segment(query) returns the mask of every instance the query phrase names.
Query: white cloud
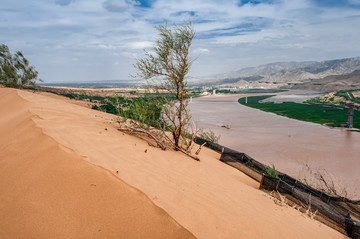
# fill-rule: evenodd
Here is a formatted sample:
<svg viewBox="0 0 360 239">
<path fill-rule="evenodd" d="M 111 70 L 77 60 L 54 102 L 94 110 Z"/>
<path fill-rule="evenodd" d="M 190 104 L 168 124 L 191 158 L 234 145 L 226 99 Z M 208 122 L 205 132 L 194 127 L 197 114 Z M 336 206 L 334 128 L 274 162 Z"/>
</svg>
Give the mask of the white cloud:
<svg viewBox="0 0 360 239">
<path fill-rule="evenodd" d="M 195 54 L 210 53 L 210 50 L 205 48 L 196 48 L 192 50 L 192 53 Z"/>
<path fill-rule="evenodd" d="M 103 44 L 99 44 L 98 47 L 101 49 L 109 50 L 114 49 L 116 49 L 116 47 L 112 45 Z"/>
<path fill-rule="evenodd" d="M 130 6 L 128 3 L 122 0 L 105 0 L 107 1 L 103 2 L 103 6 L 107 11 L 112 12 L 116 12 L 121 13 L 126 11 L 129 10 Z"/>
<path fill-rule="evenodd" d="M 123 56 L 124 56 L 129 59 L 135 61 L 135 59 L 139 58 L 140 56 L 141 58 L 141 55 L 137 53 L 125 51 L 123 52 Z"/>
<path fill-rule="evenodd" d="M 141 41 L 137 42 L 131 42 L 127 45 L 132 49 L 145 49 L 153 46 L 153 42 L 147 41 Z"/>
<path fill-rule="evenodd" d="M 83 78 L 89 80 L 101 80 L 96 77 L 127 79 L 135 58 L 142 55 L 142 49 L 150 50 L 156 37 L 156 31 L 153 27 L 154 24 L 163 24 L 165 19 L 170 24 L 174 22 L 181 24 L 190 16 L 197 33 L 191 53 L 199 56 L 194 64 L 191 72 L 193 76 L 216 74 L 249 66 L 283 60 L 321 60 L 355 56 L 360 56 L 360 46 L 357 41 L 360 37 L 360 32 L 355 30 L 360 24 L 360 8 L 349 6 L 342 8 L 319 6 L 308 0 L 301 1 L 295 0 L 275 1 L 271 4 L 248 4 L 240 7 L 237 0 L 158 0 L 153 3 L 151 8 L 142 8 L 136 0 L 103 0 L 99 1 L 77 0 L 56 0 L 52 1 L 42 0 L 3 0 L 0 9 L 0 42 L 9 45 L 10 49 L 23 51 L 25 55 L 39 70 L 41 76 L 47 83 L 59 79 L 76 80 Z M 360 0 L 349 0 L 349 4 L 360 5 Z M 106 77 L 97 73 L 102 72 Z"/>
</svg>

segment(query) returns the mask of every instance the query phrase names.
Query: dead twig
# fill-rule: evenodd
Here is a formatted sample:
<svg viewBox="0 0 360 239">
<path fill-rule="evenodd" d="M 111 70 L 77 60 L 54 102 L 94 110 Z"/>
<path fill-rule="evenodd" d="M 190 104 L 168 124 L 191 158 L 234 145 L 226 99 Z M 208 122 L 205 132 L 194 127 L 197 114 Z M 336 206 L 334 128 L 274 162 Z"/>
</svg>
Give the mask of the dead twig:
<svg viewBox="0 0 360 239">
<path fill-rule="evenodd" d="M 310 218 L 313 219 L 316 214 L 318 211 L 319 210 L 317 210 L 313 212 L 312 213 L 311 206 L 311 193 L 309 196 L 309 202 L 306 209 L 305 214 L 306 215 Z"/>
<path fill-rule="evenodd" d="M 201 145 L 200 145 L 198 150 L 197 150 L 195 154 L 198 155 L 200 153 L 202 146 L 203 146 L 207 143 L 205 142 Z"/>
<path fill-rule="evenodd" d="M 126 124 L 122 124 L 120 125 L 126 128 L 120 128 L 117 130 L 124 132 L 125 132 L 138 136 L 142 134 L 147 136 L 157 143 L 155 145 L 165 151 L 168 148 L 167 145 L 173 145 L 172 141 L 171 140 L 165 133 L 161 134 L 162 139 L 164 140 L 161 140 L 156 136 L 148 130 L 138 127 L 135 124 L 135 127 L 130 126 Z M 197 156 L 192 155 L 185 150 L 183 149 L 179 146 L 174 148 L 188 156 L 197 161 L 201 161 L 200 160 Z M 148 142 L 149 145 L 153 146 L 152 142 Z"/>
<path fill-rule="evenodd" d="M 280 205 L 278 206 L 283 206 L 287 207 L 288 206 L 288 202 L 286 196 L 281 195 L 277 190 L 275 194 L 275 191 L 272 191 L 270 194 L 270 195 L 272 198 L 275 204 Z"/>
<path fill-rule="evenodd" d="M 188 156 L 197 161 L 201 161 L 200 160 L 197 156 L 194 156 L 187 152 L 183 149 L 179 147 L 176 148 L 176 149 L 181 152 Z"/>
</svg>

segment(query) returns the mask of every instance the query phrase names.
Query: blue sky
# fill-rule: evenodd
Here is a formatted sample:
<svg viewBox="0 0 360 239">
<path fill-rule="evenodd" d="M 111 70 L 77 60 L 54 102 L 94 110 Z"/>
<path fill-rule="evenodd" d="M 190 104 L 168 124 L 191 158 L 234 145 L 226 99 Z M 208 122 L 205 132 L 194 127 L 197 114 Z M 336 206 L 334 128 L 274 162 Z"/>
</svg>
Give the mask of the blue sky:
<svg viewBox="0 0 360 239">
<path fill-rule="evenodd" d="M 233 71 L 246 67 L 274 62 L 287 61 L 325 60 L 360 56 L 360 0 L 339 0 L 335 1 L 317 0 L 156 0 L 0 0 L 0 42 L 9 46 L 12 52 L 21 50 L 39 72 L 42 79 L 46 82 L 120 80 L 128 80 L 130 74 L 135 74 L 132 65 L 137 57 L 141 57 L 144 48 L 150 49 L 156 37 L 155 24 L 172 23 L 180 23 L 191 19 L 197 34 L 192 46 L 191 56 L 197 58 L 189 75 L 195 77 L 206 76 Z"/>
</svg>

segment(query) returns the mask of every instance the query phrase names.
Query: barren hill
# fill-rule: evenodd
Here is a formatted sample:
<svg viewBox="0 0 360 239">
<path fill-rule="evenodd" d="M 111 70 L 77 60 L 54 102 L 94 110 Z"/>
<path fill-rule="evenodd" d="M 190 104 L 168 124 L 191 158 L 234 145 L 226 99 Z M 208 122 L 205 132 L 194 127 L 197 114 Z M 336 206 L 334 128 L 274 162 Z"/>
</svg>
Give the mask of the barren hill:
<svg viewBox="0 0 360 239">
<path fill-rule="evenodd" d="M 303 83 L 297 84 L 293 84 L 289 83 L 289 85 L 285 87 L 287 88 L 298 89 L 304 89 L 320 91 L 328 92 L 335 91 L 343 90 L 360 89 L 360 70 L 357 70 L 349 74 L 341 75 L 334 75 L 328 76 L 324 78 L 318 79 Z"/>
<path fill-rule="evenodd" d="M 292 85 L 306 83 L 310 86 L 309 82 L 329 76 L 337 76 L 346 75 L 360 69 L 360 57 L 353 58 L 350 58 L 331 60 L 319 62 L 314 61 L 296 62 L 284 62 L 272 63 L 255 67 L 244 68 L 237 71 L 227 73 L 201 79 L 193 80 L 190 84 L 201 86 L 233 86 L 231 87 L 274 88 L 285 87 L 288 85 Z"/>
</svg>

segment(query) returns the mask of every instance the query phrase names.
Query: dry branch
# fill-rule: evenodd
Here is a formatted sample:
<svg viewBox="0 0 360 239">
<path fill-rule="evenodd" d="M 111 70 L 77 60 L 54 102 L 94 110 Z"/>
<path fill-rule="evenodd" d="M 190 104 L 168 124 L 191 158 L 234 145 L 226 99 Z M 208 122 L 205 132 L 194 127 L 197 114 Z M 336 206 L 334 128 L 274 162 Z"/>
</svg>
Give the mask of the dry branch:
<svg viewBox="0 0 360 239">
<path fill-rule="evenodd" d="M 174 145 L 170 138 L 168 137 L 164 131 L 163 131 L 161 135 L 157 135 L 147 130 L 140 127 L 136 124 L 134 126 L 130 126 L 126 124 L 122 124 L 118 121 L 122 127 L 118 129 L 119 131 L 128 133 L 136 136 L 142 139 L 144 138 L 139 135 L 145 135 L 149 137 L 151 139 L 156 142 L 156 147 L 158 147 L 165 151 L 165 150 L 169 148 L 173 148 L 183 153 L 188 156 L 197 161 L 201 161 L 198 157 L 193 155 L 185 150 L 179 146 L 174 148 Z M 150 141 L 149 143 L 148 141 L 149 145 L 153 146 L 153 145 Z"/>
<path fill-rule="evenodd" d="M 198 155 L 200 153 L 201 149 L 201 147 L 205 145 L 206 143 L 207 142 L 203 143 L 203 144 L 199 146 L 199 148 L 196 152 L 195 154 Z"/>
<path fill-rule="evenodd" d="M 201 161 L 200 160 L 197 156 L 194 156 L 182 149 L 183 148 L 177 147 L 177 150 L 183 153 L 188 156 L 197 161 Z"/>
<path fill-rule="evenodd" d="M 153 134 L 146 130 L 140 128 L 136 128 L 126 125 L 124 126 L 128 128 L 120 128 L 117 130 L 124 132 L 128 132 L 134 135 L 140 134 L 144 134 L 146 135 L 156 142 L 157 146 L 163 150 L 166 150 L 167 147 L 156 137 Z"/>
</svg>

